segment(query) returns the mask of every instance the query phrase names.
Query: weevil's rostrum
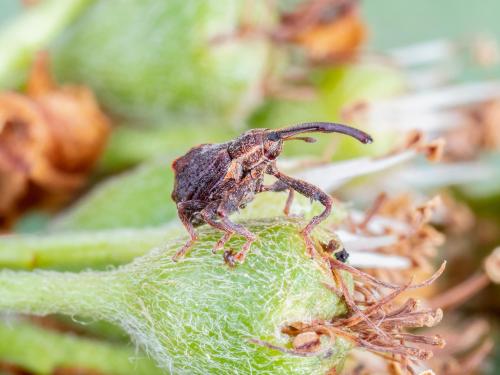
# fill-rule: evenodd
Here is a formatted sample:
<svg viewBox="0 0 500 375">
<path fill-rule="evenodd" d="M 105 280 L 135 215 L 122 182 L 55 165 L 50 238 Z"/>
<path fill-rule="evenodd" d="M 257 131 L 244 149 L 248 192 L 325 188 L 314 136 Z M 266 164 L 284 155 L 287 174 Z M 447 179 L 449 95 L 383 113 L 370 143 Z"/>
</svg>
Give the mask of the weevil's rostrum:
<svg viewBox="0 0 500 375">
<path fill-rule="evenodd" d="M 314 138 L 297 136 L 302 133 L 311 132 L 329 133 L 336 132 L 351 136 L 363 143 L 371 143 L 372 139 L 369 135 L 357 129 L 341 124 L 322 122 L 311 122 L 280 129 L 253 129 L 244 133 L 234 140 L 220 144 L 204 144 L 194 147 L 183 156 L 175 160 L 172 166 L 175 173 L 175 181 L 172 199 L 176 202 L 179 217 L 190 235 L 190 240 L 175 254 L 174 259 L 183 257 L 197 239 L 195 227 L 206 223 L 224 232 L 223 237 L 214 245 L 213 252 L 222 249 L 228 240 L 236 233 L 246 238 L 246 242 L 238 253 L 230 257 L 231 261 L 243 262 L 252 242 L 256 241 L 256 236 L 243 226 L 230 220 L 229 215 L 242 208 L 254 198 L 255 194 L 267 191 L 281 192 L 288 191 L 289 195 L 284 211 L 287 215 L 293 199 L 294 191 L 319 202 L 325 207 L 323 212 L 311 220 L 301 232 L 309 254 L 313 255 L 314 249 L 310 234 L 315 227 L 329 216 L 332 206 L 332 197 L 310 183 L 283 174 L 276 168 L 276 160 L 282 151 L 284 141 L 293 140 L 301 140 L 314 143 Z M 276 177 L 276 182 L 267 186 L 263 183 L 265 174 Z"/>
</svg>

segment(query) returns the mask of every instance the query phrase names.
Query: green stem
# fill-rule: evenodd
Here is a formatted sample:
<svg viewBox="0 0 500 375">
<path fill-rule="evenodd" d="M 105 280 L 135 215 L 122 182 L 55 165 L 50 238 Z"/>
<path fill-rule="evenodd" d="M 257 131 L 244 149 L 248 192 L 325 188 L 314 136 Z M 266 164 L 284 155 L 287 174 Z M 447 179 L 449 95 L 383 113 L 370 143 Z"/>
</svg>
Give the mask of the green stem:
<svg viewBox="0 0 500 375">
<path fill-rule="evenodd" d="M 109 319 L 112 315 L 111 306 L 118 305 L 110 302 L 116 300 L 120 294 L 116 289 L 117 274 L 113 272 L 84 272 L 76 274 L 46 271 L 28 272 L 15 272 L 8 270 L 0 271 L 0 310 L 39 315 L 44 315 L 54 313 L 60 313 L 70 315 L 77 315 L 99 319 Z"/>
<path fill-rule="evenodd" d="M 100 373 L 122 375 L 156 375 L 165 373 L 156 367 L 153 361 L 144 356 L 139 354 L 132 347 L 121 344 L 114 344 L 94 339 L 81 337 L 48 330 L 26 322 L 15 321 L 0 322 L 0 360 L 15 364 L 31 372 L 39 374 L 54 374 L 58 368 L 76 368 L 86 370 L 95 370 Z"/>
<path fill-rule="evenodd" d="M 156 228 L 121 230 L 110 230 L 90 232 L 64 233 L 59 233 L 40 235 L 14 235 L 0 238 L 0 267 L 6 268 L 31 270 L 37 268 L 67 270 L 79 270 L 91 267 L 95 269 L 127 263 L 180 232 L 178 226 Z"/>
<path fill-rule="evenodd" d="M 48 43 L 83 10 L 94 1 L 92 0 L 45 0 L 27 10 L 21 15 L 15 19 L 0 31 L 0 87 L 14 87 L 18 85 L 22 82 L 24 74 L 32 59 L 34 53 L 41 49 L 45 48 Z"/>
</svg>

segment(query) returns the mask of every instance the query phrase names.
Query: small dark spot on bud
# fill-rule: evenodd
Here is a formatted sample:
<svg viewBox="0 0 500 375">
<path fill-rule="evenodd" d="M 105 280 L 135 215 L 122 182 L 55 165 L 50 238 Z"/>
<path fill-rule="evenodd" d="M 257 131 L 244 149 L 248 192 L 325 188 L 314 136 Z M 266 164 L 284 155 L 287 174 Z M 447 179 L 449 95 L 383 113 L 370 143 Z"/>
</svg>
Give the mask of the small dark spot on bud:
<svg viewBox="0 0 500 375">
<path fill-rule="evenodd" d="M 335 258 L 339 261 L 343 263 L 345 263 L 349 257 L 349 253 L 343 248 L 342 250 L 335 253 Z"/>
</svg>

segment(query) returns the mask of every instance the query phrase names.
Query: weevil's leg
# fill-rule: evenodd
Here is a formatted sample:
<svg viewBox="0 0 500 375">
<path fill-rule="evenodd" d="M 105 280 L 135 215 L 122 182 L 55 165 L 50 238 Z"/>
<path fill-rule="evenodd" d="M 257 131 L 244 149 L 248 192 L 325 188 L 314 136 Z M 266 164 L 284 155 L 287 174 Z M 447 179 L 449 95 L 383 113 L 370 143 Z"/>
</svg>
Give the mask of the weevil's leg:
<svg viewBox="0 0 500 375">
<path fill-rule="evenodd" d="M 294 190 L 290 188 L 289 191 L 289 192 L 285 205 L 284 210 L 284 214 L 287 216 L 289 216 L 292 203 L 293 203 L 294 195 Z"/>
<path fill-rule="evenodd" d="M 253 233 L 243 226 L 235 223 L 231 221 L 226 217 L 221 217 L 222 223 L 236 233 L 246 238 L 246 241 L 239 252 L 234 255 L 234 260 L 239 261 L 237 262 L 243 263 L 250 248 L 252 244 L 257 238 Z"/>
<path fill-rule="evenodd" d="M 290 177 L 278 171 L 277 169 L 273 168 L 269 173 L 273 175 L 292 189 L 307 197 L 320 202 L 325 208 L 322 213 L 312 218 L 311 220 L 301 232 L 302 235 L 306 243 L 307 250 L 309 255 L 313 256 L 315 252 L 314 245 L 310 235 L 315 227 L 330 215 L 333 203 L 333 199 L 326 193 L 317 187 L 307 182 Z"/>
<path fill-rule="evenodd" d="M 246 241 L 241 250 L 237 253 L 235 255 L 233 259 L 242 263 L 253 242 L 258 238 L 246 228 L 243 226 L 230 221 L 227 215 L 228 212 L 234 212 L 239 205 L 246 191 L 245 188 L 239 188 L 232 191 L 227 194 L 225 199 L 222 200 L 217 210 L 217 213 L 220 219 L 220 224 L 224 225 L 226 231 L 236 233 L 246 238 Z"/>
<path fill-rule="evenodd" d="M 199 201 L 188 201 L 186 202 L 181 202 L 177 204 L 178 215 L 181 221 L 188 232 L 190 236 L 190 238 L 186 243 L 172 258 L 175 261 L 183 257 L 198 238 L 193 225 L 190 220 L 188 214 L 188 209 L 195 210 L 203 208 L 203 202 Z"/>
<path fill-rule="evenodd" d="M 282 192 L 286 190 L 290 191 L 289 192 L 285 206 L 283 211 L 286 216 L 289 216 L 292 203 L 293 203 L 294 195 L 294 190 L 287 185 L 287 184 L 282 181 L 279 180 L 269 186 L 264 186 L 261 188 L 261 192 L 271 191 L 274 192 Z"/>
<path fill-rule="evenodd" d="M 222 231 L 226 232 L 222 238 L 215 244 L 212 250 L 213 254 L 219 250 L 224 248 L 224 246 L 230 239 L 235 232 L 229 228 L 225 225 L 217 221 L 218 218 L 217 213 L 217 208 L 220 202 L 216 202 L 207 206 L 203 211 L 202 209 L 201 215 L 205 222 L 210 225 Z"/>
</svg>

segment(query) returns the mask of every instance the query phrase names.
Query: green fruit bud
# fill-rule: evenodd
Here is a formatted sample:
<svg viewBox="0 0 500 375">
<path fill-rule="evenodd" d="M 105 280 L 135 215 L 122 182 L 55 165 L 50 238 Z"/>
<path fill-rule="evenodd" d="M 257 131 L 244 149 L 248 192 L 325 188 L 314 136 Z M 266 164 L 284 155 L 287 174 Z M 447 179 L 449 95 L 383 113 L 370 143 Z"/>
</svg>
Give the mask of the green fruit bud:
<svg viewBox="0 0 500 375">
<path fill-rule="evenodd" d="M 289 345 L 289 338 L 280 333 L 280 328 L 287 323 L 316 319 L 328 319 L 345 312 L 345 307 L 336 295 L 327 289 L 324 284 L 332 282 L 328 268 L 319 260 L 312 260 L 306 256 L 304 243 L 298 232 L 304 223 L 285 221 L 260 221 L 244 224 L 258 236 L 245 263 L 230 270 L 219 256 L 214 256 L 210 250 L 221 234 L 209 228 L 203 230 L 197 243 L 185 258 L 176 263 L 170 259 L 185 239 L 154 250 L 124 267 L 105 272 L 61 273 L 49 271 L 26 272 L 0 271 L 0 310 L 38 314 L 60 313 L 107 320 L 120 326 L 162 366 L 176 373 L 202 374 L 211 373 L 320 374 L 335 366 L 340 366 L 349 345 L 340 339 L 336 340 L 332 355 L 326 358 L 315 356 L 301 357 L 283 353 L 251 342 L 253 338 L 285 346 Z M 244 239 L 235 237 L 227 246 L 237 249 L 242 246 Z"/>
</svg>

